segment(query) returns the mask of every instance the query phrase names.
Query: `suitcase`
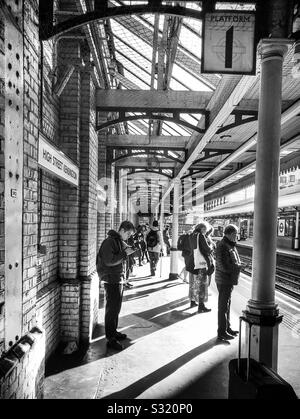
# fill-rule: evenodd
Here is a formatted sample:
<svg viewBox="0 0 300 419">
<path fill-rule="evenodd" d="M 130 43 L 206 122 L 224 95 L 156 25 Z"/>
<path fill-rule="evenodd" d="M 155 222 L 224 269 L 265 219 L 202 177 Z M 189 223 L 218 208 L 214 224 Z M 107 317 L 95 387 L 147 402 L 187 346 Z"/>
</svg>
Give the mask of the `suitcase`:
<svg viewBox="0 0 300 419">
<path fill-rule="evenodd" d="M 234 359 L 229 362 L 229 384 L 228 399 L 259 399 L 270 400 L 275 399 L 286 400 L 298 399 L 291 385 L 284 380 L 274 371 L 262 363 L 258 362 L 250 357 L 251 333 L 251 329 L 252 325 L 245 317 L 241 316 L 239 326 L 239 341 L 238 358 Z M 248 352 L 247 358 L 241 358 L 241 326 L 243 320 L 249 324 Z"/>
</svg>

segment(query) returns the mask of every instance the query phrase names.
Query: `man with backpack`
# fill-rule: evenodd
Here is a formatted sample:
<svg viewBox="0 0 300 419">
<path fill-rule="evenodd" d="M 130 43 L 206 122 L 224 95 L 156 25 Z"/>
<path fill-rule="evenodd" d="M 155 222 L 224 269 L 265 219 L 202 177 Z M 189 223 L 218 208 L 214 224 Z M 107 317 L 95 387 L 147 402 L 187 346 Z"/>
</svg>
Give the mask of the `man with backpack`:
<svg viewBox="0 0 300 419">
<path fill-rule="evenodd" d="M 120 226 L 118 232 L 111 230 L 108 232 L 108 236 L 102 243 L 98 253 L 96 262 L 97 270 L 100 279 L 104 284 L 106 301 L 105 312 L 105 331 L 108 347 L 117 350 L 122 350 L 123 347 L 119 340 L 126 339 L 127 335 L 117 331 L 119 313 L 121 309 L 122 301 L 126 259 L 130 255 L 134 253 L 133 249 L 125 243 L 134 232 L 134 225 L 129 221 L 123 221 Z"/>
<path fill-rule="evenodd" d="M 159 259 L 160 254 L 162 250 L 163 244 L 163 238 L 158 226 L 158 221 L 154 220 L 151 228 L 149 232 L 146 237 L 147 248 L 149 254 L 150 264 L 151 276 L 155 276 L 156 269 Z"/>
</svg>

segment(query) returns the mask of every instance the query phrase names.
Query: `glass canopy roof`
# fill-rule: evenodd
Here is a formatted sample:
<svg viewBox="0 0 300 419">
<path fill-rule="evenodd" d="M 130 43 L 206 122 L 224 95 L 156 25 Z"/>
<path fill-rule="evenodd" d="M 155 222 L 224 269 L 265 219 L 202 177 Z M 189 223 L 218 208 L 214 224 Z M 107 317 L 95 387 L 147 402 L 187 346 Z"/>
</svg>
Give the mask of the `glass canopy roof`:
<svg viewBox="0 0 300 419">
<path fill-rule="evenodd" d="M 146 14 L 142 15 L 123 16 L 107 19 L 98 23 L 103 42 L 103 50 L 107 68 L 110 75 L 110 88 L 142 90 L 152 90 L 157 89 L 183 91 L 213 91 L 221 78 L 216 75 L 204 75 L 200 73 L 201 55 L 201 34 L 202 22 L 196 19 L 166 15 L 154 15 Z M 150 134 L 154 135 L 185 136 L 190 136 L 193 130 L 172 121 L 152 121 L 141 119 L 120 124 L 112 130 L 115 132 L 140 135 Z M 201 2 L 197 1 L 185 2 L 167 1 L 163 4 L 175 4 L 201 11 Z M 147 4 L 147 1 L 131 1 L 109 0 L 110 7 L 138 4 Z M 202 115 L 181 114 L 179 118 L 193 125 L 197 125 Z"/>
</svg>

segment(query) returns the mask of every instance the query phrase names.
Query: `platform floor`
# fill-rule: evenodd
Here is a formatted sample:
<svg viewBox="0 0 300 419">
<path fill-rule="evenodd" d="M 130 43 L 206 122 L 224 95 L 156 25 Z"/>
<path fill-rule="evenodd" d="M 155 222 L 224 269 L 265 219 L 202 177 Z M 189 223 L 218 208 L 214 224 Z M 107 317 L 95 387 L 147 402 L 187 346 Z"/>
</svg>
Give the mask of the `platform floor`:
<svg viewBox="0 0 300 419">
<path fill-rule="evenodd" d="M 76 354 L 66 356 L 58 355 L 51 358 L 47 365 L 45 388 L 46 399 L 166 399 L 226 399 L 228 392 L 228 361 L 237 356 L 238 339 L 233 339 L 229 345 L 220 343 L 216 340 L 217 318 L 217 291 L 213 280 L 209 292 L 209 300 L 206 305 L 213 310 L 208 313 L 198 314 L 196 309 L 189 308 L 188 285 L 181 280 L 168 281 L 169 257 L 163 257 L 162 276 L 149 277 L 149 265 L 135 268 L 136 277 L 131 280 L 135 287 L 125 292 L 118 330 L 128 334 L 128 339 L 124 341 L 125 349 L 121 352 L 107 351 L 103 325 L 104 310 L 100 308 L 100 325 L 89 348 Z M 291 301 L 286 307 L 291 309 L 290 320 L 280 326 L 278 373 L 292 385 L 300 398 L 300 308 Z M 234 288 L 232 306 L 232 318 L 233 328 L 238 328 L 238 317 L 245 308 L 250 295 L 249 279 L 243 276 L 239 286 Z"/>
</svg>

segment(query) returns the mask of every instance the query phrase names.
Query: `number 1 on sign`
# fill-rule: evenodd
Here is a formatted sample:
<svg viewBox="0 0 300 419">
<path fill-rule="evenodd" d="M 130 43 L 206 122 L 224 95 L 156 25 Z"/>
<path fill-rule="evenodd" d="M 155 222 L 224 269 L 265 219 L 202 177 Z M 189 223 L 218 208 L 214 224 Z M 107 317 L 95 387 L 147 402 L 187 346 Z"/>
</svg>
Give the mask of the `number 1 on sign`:
<svg viewBox="0 0 300 419">
<path fill-rule="evenodd" d="M 232 68 L 232 64 L 233 48 L 233 36 L 234 28 L 232 25 L 226 32 L 225 54 L 225 68 Z"/>
</svg>

